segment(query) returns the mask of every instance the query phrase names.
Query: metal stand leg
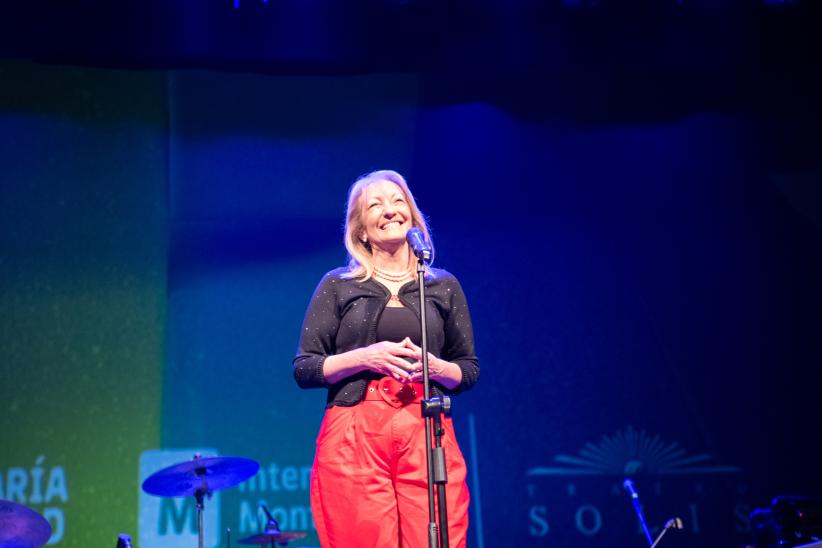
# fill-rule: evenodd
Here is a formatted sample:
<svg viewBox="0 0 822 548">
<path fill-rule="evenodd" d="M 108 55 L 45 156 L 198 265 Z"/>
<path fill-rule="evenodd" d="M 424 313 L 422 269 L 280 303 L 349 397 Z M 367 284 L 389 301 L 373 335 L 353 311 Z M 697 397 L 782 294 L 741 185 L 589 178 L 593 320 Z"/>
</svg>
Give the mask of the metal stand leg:
<svg viewBox="0 0 822 548">
<path fill-rule="evenodd" d="M 205 493 L 201 490 L 197 490 L 195 494 L 196 503 L 198 516 L 198 548 L 204 548 L 204 534 L 203 523 L 204 501 L 204 497 Z"/>
</svg>

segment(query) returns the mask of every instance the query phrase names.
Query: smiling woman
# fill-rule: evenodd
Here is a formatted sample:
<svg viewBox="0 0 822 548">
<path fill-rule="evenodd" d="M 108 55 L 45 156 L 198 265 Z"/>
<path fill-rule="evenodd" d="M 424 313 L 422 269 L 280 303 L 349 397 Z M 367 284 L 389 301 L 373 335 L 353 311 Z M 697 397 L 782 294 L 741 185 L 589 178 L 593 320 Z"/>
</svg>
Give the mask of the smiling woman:
<svg viewBox="0 0 822 548">
<path fill-rule="evenodd" d="M 405 180 L 399 173 L 389 170 L 380 170 L 367 174 L 356 181 L 349 192 L 344 243 L 350 256 L 348 277 L 366 280 L 373 276 L 375 266 L 379 266 L 383 271 L 410 273 L 416 279 L 415 258 L 407 251 L 405 236 L 409 228 L 416 227 L 421 230 L 433 249 L 427 223 L 416 202 Z"/>
<path fill-rule="evenodd" d="M 365 234 L 363 238 L 367 244 L 370 240 L 373 249 L 399 249 L 405 238 L 405 234 L 410 226 L 411 214 L 402 189 L 392 182 L 388 181 L 380 181 L 366 187 L 363 199 L 365 206 L 364 222 L 365 226 Z"/>
<path fill-rule="evenodd" d="M 378 547 L 422 547 L 427 545 L 427 497 L 425 428 L 420 408 L 422 368 L 419 292 L 414 258 L 405 239 L 409 229 L 416 227 L 429 239 L 428 227 L 403 177 L 394 171 L 377 171 L 357 179 L 349 193 L 344 241 L 350 256 L 349 266 L 328 272 L 316 289 L 306 313 L 294 367 L 295 378 L 302 388 L 322 387 L 328 390 L 326 414 L 318 437 L 311 486 L 312 511 L 323 547 L 373 546 Z M 425 272 L 428 356 L 432 395 L 453 394 L 469 389 L 476 383 L 479 373 L 470 318 L 463 290 L 455 277 L 443 270 L 430 268 Z M 446 499 L 450 545 L 464 548 L 467 536 L 469 493 L 465 482 L 466 466 L 455 437 L 451 418 L 444 419 L 447 476 Z"/>
</svg>

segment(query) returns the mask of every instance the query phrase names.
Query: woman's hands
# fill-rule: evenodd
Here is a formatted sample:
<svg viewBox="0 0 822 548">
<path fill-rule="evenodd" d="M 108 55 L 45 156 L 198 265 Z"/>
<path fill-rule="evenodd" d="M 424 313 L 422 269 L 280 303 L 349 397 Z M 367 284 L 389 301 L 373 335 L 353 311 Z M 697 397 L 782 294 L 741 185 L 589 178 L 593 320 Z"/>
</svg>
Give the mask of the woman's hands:
<svg viewBox="0 0 822 548">
<path fill-rule="evenodd" d="M 462 369 L 456 364 L 439 358 L 428 352 L 428 367 L 430 380 L 436 381 L 449 390 L 456 388 L 462 382 Z M 422 362 L 419 361 L 415 370 L 409 377 L 409 382 L 423 382 Z M 420 360 L 422 355 L 422 349 L 412 343 L 411 344 L 417 352 Z"/>
<path fill-rule="evenodd" d="M 407 338 L 398 343 L 386 341 L 379 342 L 357 350 L 360 354 L 359 361 L 363 368 L 392 377 L 401 382 L 410 382 L 411 375 L 421 368 L 420 359 L 421 353 L 419 348 Z"/>
<path fill-rule="evenodd" d="M 346 377 L 364 370 L 368 370 L 392 377 L 401 382 L 422 382 L 422 349 L 407 338 L 398 343 L 385 341 L 337 355 L 328 356 L 323 365 L 323 373 L 328 383 L 333 384 Z M 429 377 L 432 381 L 436 381 L 448 389 L 455 389 L 462 382 L 462 371 L 457 364 L 440 359 L 428 352 Z"/>
<path fill-rule="evenodd" d="M 421 355 L 420 350 L 407 338 L 400 343 L 384 341 L 376 343 L 369 346 L 326 357 L 323 366 L 323 374 L 328 384 L 334 384 L 351 375 L 367 370 L 390 376 L 401 382 L 409 382 L 410 375 L 422 367 L 419 362 Z"/>
</svg>

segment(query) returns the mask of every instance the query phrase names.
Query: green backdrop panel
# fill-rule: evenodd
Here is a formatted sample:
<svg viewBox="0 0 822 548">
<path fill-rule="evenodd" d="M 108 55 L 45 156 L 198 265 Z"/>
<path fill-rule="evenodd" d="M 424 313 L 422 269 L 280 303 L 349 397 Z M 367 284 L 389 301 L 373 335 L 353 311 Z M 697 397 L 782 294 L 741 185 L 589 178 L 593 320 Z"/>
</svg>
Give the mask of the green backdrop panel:
<svg viewBox="0 0 822 548">
<path fill-rule="evenodd" d="M 119 531 L 134 530 L 136 522 L 138 456 L 143 449 L 158 445 L 166 274 L 166 76 L 162 74 L 42 66 L 7 62 L 0 64 L 0 114 L 2 193 L 0 204 L 0 397 L 0 497 L 27 505 L 44 514 L 53 526 L 52 543 L 79 547 L 112 545 Z"/>
</svg>

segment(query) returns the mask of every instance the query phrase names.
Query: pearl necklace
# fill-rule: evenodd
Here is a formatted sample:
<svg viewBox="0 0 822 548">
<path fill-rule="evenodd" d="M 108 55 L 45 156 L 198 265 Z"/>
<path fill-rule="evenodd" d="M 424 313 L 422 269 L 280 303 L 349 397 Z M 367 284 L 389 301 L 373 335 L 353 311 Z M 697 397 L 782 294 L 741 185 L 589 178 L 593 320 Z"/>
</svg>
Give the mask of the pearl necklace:
<svg viewBox="0 0 822 548">
<path fill-rule="evenodd" d="M 374 266 L 374 275 L 387 281 L 396 283 L 404 281 L 410 279 L 413 275 L 407 271 L 401 274 L 389 273 L 384 271 Z"/>
</svg>

